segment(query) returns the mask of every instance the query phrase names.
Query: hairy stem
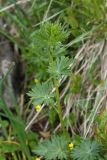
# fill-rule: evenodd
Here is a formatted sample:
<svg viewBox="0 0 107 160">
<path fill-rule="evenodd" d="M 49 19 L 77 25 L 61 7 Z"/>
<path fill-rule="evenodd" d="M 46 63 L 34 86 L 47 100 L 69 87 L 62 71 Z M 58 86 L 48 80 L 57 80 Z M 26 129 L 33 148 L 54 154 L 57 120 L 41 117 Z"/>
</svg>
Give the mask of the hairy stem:
<svg viewBox="0 0 107 160">
<path fill-rule="evenodd" d="M 53 78 L 56 91 L 56 95 L 57 107 L 59 119 L 61 124 L 61 127 L 63 131 L 64 133 L 65 131 L 63 119 L 63 116 L 61 107 L 60 102 L 60 96 L 59 92 L 58 81 L 56 76 L 54 73 Z M 51 65 L 53 72 L 55 70 L 54 65 L 53 53 L 53 49 L 51 47 L 50 52 L 50 59 Z"/>
</svg>

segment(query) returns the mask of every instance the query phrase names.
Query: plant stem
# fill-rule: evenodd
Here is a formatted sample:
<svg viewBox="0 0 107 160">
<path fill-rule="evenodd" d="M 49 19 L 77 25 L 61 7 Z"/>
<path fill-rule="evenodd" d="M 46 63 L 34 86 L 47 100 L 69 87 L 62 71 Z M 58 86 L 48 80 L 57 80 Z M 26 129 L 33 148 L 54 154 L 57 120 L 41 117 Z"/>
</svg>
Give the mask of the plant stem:
<svg viewBox="0 0 107 160">
<path fill-rule="evenodd" d="M 63 116 L 60 103 L 60 96 L 59 92 L 58 81 L 56 76 L 54 73 L 53 78 L 56 91 L 56 96 L 57 106 L 58 114 L 61 125 L 63 132 L 65 132 L 64 124 L 63 120 Z M 54 65 L 53 53 L 53 49 L 51 47 L 50 52 L 50 59 L 51 65 L 53 72 L 55 70 Z"/>
<path fill-rule="evenodd" d="M 15 153 L 12 153 L 12 156 L 14 160 L 18 160 Z"/>
</svg>

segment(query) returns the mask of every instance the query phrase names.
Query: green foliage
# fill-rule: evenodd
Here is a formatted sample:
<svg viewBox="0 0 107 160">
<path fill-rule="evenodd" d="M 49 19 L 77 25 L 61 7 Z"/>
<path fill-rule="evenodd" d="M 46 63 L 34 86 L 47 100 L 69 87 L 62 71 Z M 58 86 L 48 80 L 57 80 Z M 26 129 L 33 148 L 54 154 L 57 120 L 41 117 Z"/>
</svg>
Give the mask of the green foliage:
<svg viewBox="0 0 107 160">
<path fill-rule="evenodd" d="M 46 140 L 39 144 L 38 145 L 34 151 L 36 154 L 42 156 L 47 160 L 60 159 L 60 160 L 67 159 L 68 157 L 69 150 L 68 150 L 67 146 L 69 142 L 69 137 L 61 135 L 57 136 L 59 135 L 56 135 L 52 136 L 51 140 Z"/>
<path fill-rule="evenodd" d="M 41 84 L 37 84 L 34 88 L 33 87 L 31 91 L 29 91 L 28 95 L 30 96 L 31 100 L 34 105 L 41 104 L 43 103 L 48 104 L 53 102 L 52 98 L 54 97 L 54 94 L 49 92 L 51 91 L 49 85 L 47 83 L 43 83 Z"/>
<path fill-rule="evenodd" d="M 88 31 L 93 27 L 91 26 L 95 26 L 105 21 L 106 11 L 105 5 L 106 1 L 104 0 L 74 0 L 73 3 L 72 7 L 69 7 L 67 8 L 65 16 L 63 16 L 64 20 L 69 24 L 71 28 L 71 32 L 74 37 L 76 37 L 82 33 Z"/>
<path fill-rule="evenodd" d="M 5 77 L 1 79 L 0 90 L 0 96 L 1 94 L 0 101 L 0 108 L 4 113 L 4 114 L 9 121 L 10 121 L 11 125 L 11 126 L 13 129 L 13 133 L 16 139 L 17 136 L 20 145 L 18 147 L 18 145 L 16 145 L 12 143 L 13 144 L 4 143 L 4 141 L 2 142 L 3 144 L 4 145 L 0 146 L 1 147 L 1 151 L 3 151 L 3 153 L 6 152 L 13 152 L 19 149 L 19 147 L 20 146 L 20 149 L 21 150 L 24 152 L 22 153 L 26 155 L 26 157 L 30 158 L 30 154 L 29 149 L 26 142 L 27 142 L 27 138 L 25 130 L 25 124 L 19 114 L 19 111 L 18 113 L 16 109 L 17 117 L 14 113 L 13 114 L 6 104 L 5 100 L 2 93 L 2 86 L 4 82 L 3 80 L 6 79 L 7 75 L 5 75 Z M 3 130 L 7 139 L 8 139 L 8 135 L 6 131 L 6 128 L 3 128 Z M 1 120 L 0 118 L 1 124 L 1 126 L 4 127 L 3 124 L 2 118 Z M 2 112 L 0 112 L 0 117 L 2 114 Z M 14 102 L 14 105 L 16 105 L 16 102 Z M 10 141 L 12 141 L 11 139 L 10 137 Z M 15 109 L 17 108 L 13 108 Z"/>
<path fill-rule="evenodd" d="M 13 143 L 11 142 L 7 142 L 3 141 L 1 142 L 0 143 L 0 153 L 9 153 L 17 151 L 20 151 L 21 149 L 20 145 L 16 143 L 15 145 L 13 141 Z"/>
<path fill-rule="evenodd" d="M 101 112 L 96 118 L 96 122 L 95 133 L 95 138 L 99 141 L 101 142 L 99 143 L 103 143 L 102 144 L 106 149 L 107 145 L 107 141 L 106 143 L 107 135 L 107 112 L 104 110 L 102 111 Z"/>
<path fill-rule="evenodd" d="M 54 71 L 51 64 L 50 65 L 48 71 L 51 75 L 52 76 L 56 76 L 58 79 L 61 78 L 62 75 L 69 75 L 70 71 L 69 66 L 71 62 L 69 58 L 67 57 L 61 56 L 59 59 L 58 57 L 54 63 Z"/>
<path fill-rule="evenodd" d="M 107 151 L 107 113 L 100 113 L 95 122 L 94 138 L 100 141 L 103 147 L 103 152 L 101 149 L 99 144 L 94 140 L 85 140 L 80 142 L 83 131 L 87 130 L 87 127 L 90 122 L 93 115 L 92 108 L 93 104 L 96 104 L 96 89 L 99 84 L 99 75 L 96 74 L 101 66 L 98 67 L 99 59 L 88 68 L 88 61 L 82 52 L 84 52 L 85 41 L 91 37 L 93 41 L 89 40 L 90 46 L 86 45 L 89 49 L 89 53 L 92 47 L 94 53 L 96 45 L 92 44 L 94 42 L 99 40 L 98 38 L 105 38 L 107 33 L 106 14 L 106 0 L 39 0 L 35 0 L 23 2 L 21 1 L 14 5 L 17 0 L 2 0 L 2 3 L 0 7 L 0 12 L 3 6 L 6 10 L 0 13 L 0 18 L 4 20 L 4 25 L 0 28 L 0 32 L 12 42 L 12 47 L 15 43 L 15 50 L 17 53 L 16 45 L 20 50 L 21 56 L 25 64 L 26 82 L 31 84 L 23 89 L 28 90 L 29 86 L 31 87 L 32 79 L 37 78 L 41 83 L 33 86 L 31 90 L 28 94 L 33 105 L 39 105 L 43 104 L 47 106 L 44 112 L 35 121 L 35 112 L 31 111 L 31 106 L 27 109 L 26 98 L 24 99 L 25 103 L 24 106 L 20 105 L 24 111 L 20 116 L 19 106 L 15 103 L 15 113 L 10 111 L 7 106 L 0 90 L 0 109 L 2 109 L 4 113 L 0 112 L 0 116 L 8 118 L 9 122 L 0 119 L 0 160 L 6 159 L 5 154 L 9 153 L 10 158 L 16 160 L 34 160 L 39 156 L 47 160 L 54 160 L 58 159 L 61 160 L 65 159 L 80 160 L 107 160 L 106 149 Z M 74 144 L 74 149 L 72 150 L 68 149 L 68 144 L 70 141 L 69 137 L 62 135 L 54 135 L 53 133 L 59 126 L 59 122 L 61 125 L 60 129 L 67 127 L 66 128 L 65 132 L 70 132 L 72 136 Z M 40 130 L 48 132 L 53 137 L 40 143 L 38 137 L 41 139 L 38 134 Z M 72 75 L 69 67 L 72 62 L 71 57 L 76 57 Z M 103 82 L 100 93 L 103 95 L 107 87 L 106 82 Z M 31 123 L 38 122 L 30 127 L 33 131 L 29 130 L 25 131 L 26 125 L 31 122 Z M 66 95 L 67 92 L 70 95 L 64 104 L 62 94 Z M 63 77 L 65 75 L 63 83 L 59 84 L 59 79 Z M 92 87 L 88 88 L 88 83 L 85 82 L 86 78 L 90 84 L 91 83 Z M 84 97 L 83 84 L 86 87 L 85 98 Z M 3 79 L 0 83 L 0 89 L 2 90 Z M 8 132 L 10 125 L 12 129 L 12 133 Z M 68 76 L 70 76 L 71 84 L 68 83 Z M 85 65 L 88 72 L 84 74 Z M 88 121 L 88 115 L 92 115 L 90 119 Z M 81 48 L 83 44 L 83 50 L 77 50 Z M 54 87 L 55 93 L 51 93 Z M 80 67 L 82 71 L 78 72 Z M 9 31 L 5 31 L 7 27 Z M 83 77 L 79 74 L 83 73 Z M 12 4 L 12 7 L 7 7 Z M 76 106 L 80 109 L 74 108 Z M 34 150 L 33 155 L 31 152 Z"/>
<path fill-rule="evenodd" d="M 42 60 L 40 61 L 41 53 L 43 53 L 43 59 L 46 58 L 47 62 L 47 64 L 44 63 L 46 62 L 45 60 L 43 65 L 48 68 L 49 63 L 50 61 L 50 65 L 48 71 L 51 75 L 53 84 L 55 86 L 56 96 L 56 100 L 57 112 L 61 123 L 61 127 L 62 127 L 64 131 L 64 126 L 62 117 L 62 113 L 61 109 L 60 100 L 58 79 L 63 75 L 68 75 L 70 72 L 69 68 L 70 62 L 69 58 L 67 57 L 61 56 L 61 58 L 58 57 L 57 53 L 60 53 L 56 50 L 57 46 L 61 52 L 59 52 L 63 55 L 61 44 L 61 43 L 66 37 L 66 32 L 64 32 L 61 26 L 57 24 L 47 23 L 42 26 L 40 30 L 36 31 L 35 36 L 35 38 L 33 38 L 36 46 L 35 51 L 35 53 L 38 49 L 39 61 L 41 62 Z M 53 93 L 52 95 L 48 84 L 45 83 L 41 85 L 39 84 L 33 89 L 28 94 L 31 98 L 32 103 L 35 105 L 44 103 L 45 104 L 52 104 Z M 48 57 L 44 56 L 44 51 L 46 52 L 47 56 Z M 46 71 L 43 73 L 46 74 Z"/>
<path fill-rule="evenodd" d="M 50 60 L 50 49 L 52 46 L 53 50 L 53 56 L 55 57 L 59 57 L 60 55 L 64 55 L 66 53 L 65 49 L 62 44 L 63 41 L 67 38 L 68 34 L 64 30 L 62 26 L 56 23 L 47 23 L 43 25 L 37 30 L 32 32 L 31 36 L 30 34 L 29 42 L 28 46 L 27 46 L 25 54 L 23 55 L 25 60 L 27 60 L 29 64 L 32 64 L 32 70 L 35 70 L 35 72 L 39 78 L 44 80 L 47 74 L 46 71 L 47 68 Z M 27 68 L 30 69 L 30 68 L 31 67 Z M 34 59 L 35 56 L 35 61 Z"/>
<path fill-rule="evenodd" d="M 97 160 L 98 159 L 100 155 L 99 156 L 100 150 L 100 145 L 95 141 L 87 140 L 83 140 L 79 146 L 75 147 L 75 148 L 72 152 L 71 154 L 74 159 L 75 160 Z"/>
<path fill-rule="evenodd" d="M 27 137 L 26 138 L 28 142 L 29 146 L 31 149 L 32 151 L 34 149 L 37 144 L 38 140 L 38 134 L 30 130 L 27 134 Z"/>
<path fill-rule="evenodd" d="M 49 49 L 51 47 L 55 47 L 60 43 L 64 41 L 67 37 L 68 36 L 67 32 L 65 32 L 61 25 L 60 25 L 56 23 L 52 24 L 54 23 L 47 23 L 43 25 L 42 25 L 40 29 L 38 30 L 37 30 L 31 34 L 31 40 L 32 38 L 34 43 L 40 50 L 45 49 Z"/>
<path fill-rule="evenodd" d="M 101 80 L 100 81 L 100 76 L 99 78 L 97 74 L 96 76 L 96 72 L 99 72 L 95 70 L 99 68 L 96 67 L 99 62 L 99 60 L 96 60 L 98 61 L 94 61 L 96 62 L 92 64 L 87 73 L 87 77 L 92 84 L 96 86 L 99 84 L 100 84 Z"/>
<path fill-rule="evenodd" d="M 80 74 L 74 75 L 76 74 L 72 74 L 71 77 L 71 82 L 70 91 L 75 94 L 80 93 L 82 86 L 82 78 Z"/>
<path fill-rule="evenodd" d="M 102 156 L 104 157 L 99 157 L 99 160 L 107 160 L 107 155 Z"/>
<path fill-rule="evenodd" d="M 81 12 L 88 17 L 89 19 L 89 16 L 92 20 L 97 19 L 95 20 L 100 20 L 104 18 L 105 14 L 105 0 L 92 0 L 94 1 L 90 0 L 86 1 L 87 0 L 82 0 L 82 4 L 83 4 L 84 11 Z"/>
<path fill-rule="evenodd" d="M 48 113 L 49 117 L 49 120 L 50 124 L 54 125 L 55 123 L 56 117 L 57 119 L 57 114 L 55 108 L 54 107 L 50 109 Z"/>
</svg>

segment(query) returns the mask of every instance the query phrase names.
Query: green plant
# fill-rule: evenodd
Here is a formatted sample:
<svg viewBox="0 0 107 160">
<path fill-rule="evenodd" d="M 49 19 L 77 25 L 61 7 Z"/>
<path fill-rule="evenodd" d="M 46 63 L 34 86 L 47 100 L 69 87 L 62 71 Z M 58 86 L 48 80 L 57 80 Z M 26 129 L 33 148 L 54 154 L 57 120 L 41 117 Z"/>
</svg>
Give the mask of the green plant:
<svg viewBox="0 0 107 160">
<path fill-rule="evenodd" d="M 58 80 L 62 77 L 61 76 L 65 75 L 69 75 L 70 71 L 69 65 L 71 64 L 71 61 L 68 57 L 62 56 L 60 58 L 56 58 L 54 65 L 54 70 L 53 70 L 51 65 L 53 64 L 50 64 L 48 70 L 48 71 L 51 75 L 52 77 L 56 76 Z"/>
<path fill-rule="evenodd" d="M 29 59 L 29 64 L 32 64 L 32 69 L 34 69 L 37 74 L 36 76 L 41 80 L 46 80 L 46 79 L 49 75 L 48 76 L 48 72 L 46 72 L 47 68 L 48 65 L 50 60 L 49 61 L 50 55 L 50 49 L 54 48 L 53 49 L 53 57 L 59 57 L 66 54 L 65 47 L 64 49 L 63 44 L 62 42 L 67 38 L 68 34 L 62 27 L 62 26 L 56 23 L 55 24 L 51 23 L 46 23 L 39 28 L 41 29 L 38 29 L 32 32 L 32 33 L 29 37 L 29 42 L 27 48 L 26 46 L 26 51 L 24 55 L 24 59 L 27 60 Z M 35 56 L 35 60 L 34 62 L 34 58 Z M 36 65 L 36 69 L 35 67 Z"/>
<path fill-rule="evenodd" d="M 76 148 L 72 151 L 71 155 L 74 159 L 75 160 L 97 160 L 100 156 L 100 145 L 95 141 L 87 140 L 83 140 L 80 144 L 79 146 L 75 147 Z"/>
<path fill-rule="evenodd" d="M 72 74 L 71 77 L 71 84 L 70 91 L 75 94 L 80 93 L 82 86 L 82 79 L 81 75 L 77 74 L 78 75 Z"/>
<path fill-rule="evenodd" d="M 68 136 L 58 135 L 60 136 L 56 135 L 53 135 L 50 140 L 46 140 L 41 143 L 40 142 L 36 148 L 35 147 L 34 153 L 35 153 L 40 156 L 42 156 L 47 160 L 59 159 L 62 160 L 64 159 L 67 160 L 69 156 L 69 151 L 68 144 L 70 140 Z"/>
<path fill-rule="evenodd" d="M 31 98 L 31 102 L 35 105 L 40 104 L 46 103 L 44 104 L 49 104 L 53 102 L 53 100 L 54 94 L 49 92 L 51 92 L 49 85 L 45 82 L 46 83 L 38 84 L 33 88 L 32 88 L 31 92 L 30 90 L 28 94 Z"/>
<path fill-rule="evenodd" d="M 69 75 L 70 71 L 69 67 L 70 63 L 70 59 L 69 58 L 64 56 L 62 50 L 62 46 L 63 48 L 62 42 L 64 41 L 68 34 L 65 32 L 61 26 L 61 25 L 49 23 L 46 23 L 48 24 L 44 24 L 37 32 L 32 34 L 35 44 L 35 52 L 40 53 L 38 54 L 41 58 L 42 56 L 44 61 L 45 57 L 47 57 L 46 58 L 48 63 L 44 63 L 44 65 L 47 65 L 48 72 L 52 82 L 53 82 L 55 88 L 56 98 L 57 114 L 58 112 L 59 119 L 61 123 L 61 126 L 64 132 L 64 125 L 62 111 L 60 102 L 59 85 L 59 80 L 62 76 L 67 75 Z M 39 85 L 37 85 L 35 89 L 31 89 L 33 90 L 28 93 L 29 97 L 30 96 L 34 103 L 32 104 L 37 104 L 41 103 L 42 105 L 43 101 L 46 105 L 48 100 L 49 103 L 51 96 L 51 89 L 49 93 L 48 85 L 42 84 L 41 87 L 39 83 Z M 60 54 L 61 58 L 59 56 L 59 52 L 60 50 Z M 49 68 L 48 65 L 49 62 L 50 63 Z M 58 52 L 57 47 L 59 50 Z"/>
<path fill-rule="evenodd" d="M 102 44 L 107 35 L 106 11 L 107 9 L 106 0 L 26 0 L 20 1 L 14 0 L 0 0 L 0 54 L 2 48 L 1 46 L 8 42 L 14 51 L 21 54 L 25 67 L 25 83 L 24 87 L 25 95 L 27 91 L 29 97 L 23 95 L 23 92 L 20 98 L 22 103 L 20 109 L 14 100 L 14 112 L 9 110 L 0 91 L 0 107 L 3 111 L 3 114 L 0 110 L 0 115 L 9 120 L 9 123 L 0 117 L 0 160 L 8 159 L 17 160 L 38 160 L 42 159 L 77 160 L 107 160 L 106 149 L 107 151 L 106 135 L 107 131 L 107 115 L 106 111 L 100 112 L 101 106 L 105 107 L 106 97 L 105 93 L 107 87 L 106 83 L 102 84 L 101 79 L 102 68 L 106 70 L 103 63 L 106 59 L 106 54 L 103 53 L 105 49 L 106 43 L 105 41 L 103 46 Z M 72 138 L 74 143 L 70 142 L 70 138 L 65 133 L 69 132 Z M 90 136 L 90 139 L 81 141 L 82 138 Z M 1 19 L 3 19 L 3 25 L 1 28 Z M 102 147 L 94 140 L 98 140 Z M 58 136 L 59 131 L 63 131 L 64 135 L 61 132 Z M 3 42 L 1 42 L 2 36 L 3 34 Z M 75 63 L 72 64 L 72 58 Z M 2 79 L 1 83 L 6 80 Z M 34 82 L 34 78 L 38 79 Z M 2 89 L 2 83 L 0 87 Z M 93 134 L 93 140 L 91 140 Z"/>
<path fill-rule="evenodd" d="M 104 110 L 102 111 L 101 112 L 98 116 L 97 114 L 96 121 L 96 126 L 94 130 L 95 134 L 95 138 L 99 141 L 100 141 L 100 142 L 104 147 L 105 149 L 107 145 L 106 139 L 107 137 L 107 114 L 106 110 Z"/>
</svg>

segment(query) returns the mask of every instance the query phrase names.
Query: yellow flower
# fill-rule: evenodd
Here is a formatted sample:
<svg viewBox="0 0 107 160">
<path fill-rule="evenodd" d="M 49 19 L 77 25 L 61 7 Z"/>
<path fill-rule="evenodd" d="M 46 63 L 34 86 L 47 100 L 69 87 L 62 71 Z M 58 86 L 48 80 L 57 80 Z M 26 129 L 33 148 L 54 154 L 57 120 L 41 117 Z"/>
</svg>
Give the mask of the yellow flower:
<svg viewBox="0 0 107 160">
<path fill-rule="evenodd" d="M 42 160 L 40 159 L 42 158 L 38 157 L 34 160 Z"/>
<path fill-rule="evenodd" d="M 74 148 L 74 144 L 72 142 L 68 144 L 69 149 L 72 150 Z"/>
<path fill-rule="evenodd" d="M 35 83 L 39 83 L 39 80 L 35 78 L 34 81 Z"/>
<path fill-rule="evenodd" d="M 39 105 L 37 105 L 35 106 L 36 112 L 39 112 L 41 110 L 41 106 Z"/>
</svg>

